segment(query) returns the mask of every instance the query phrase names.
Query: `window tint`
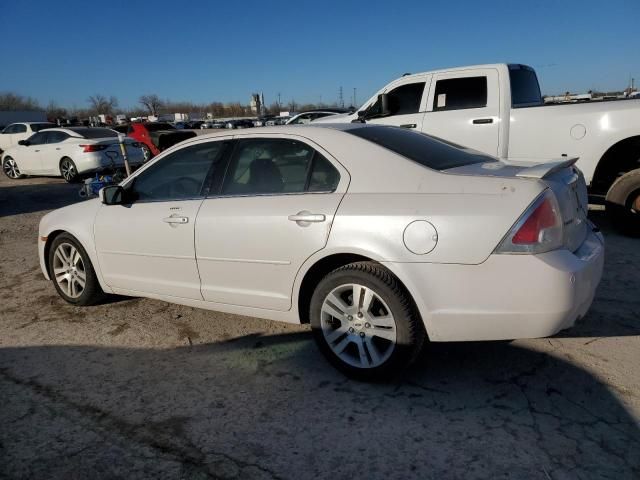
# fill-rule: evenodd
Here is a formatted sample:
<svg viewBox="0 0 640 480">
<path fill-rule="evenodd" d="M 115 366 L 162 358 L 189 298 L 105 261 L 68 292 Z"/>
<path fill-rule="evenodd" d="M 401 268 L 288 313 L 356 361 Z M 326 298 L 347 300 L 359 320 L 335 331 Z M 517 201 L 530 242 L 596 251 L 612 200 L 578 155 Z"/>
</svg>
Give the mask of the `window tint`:
<svg viewBox="0 0 640 480">
<path fill-rule="evenodd" d="M 221 178 L 223 165 L 222 159 L 229 142 L 218 141 L 195 145 L 178 150 L 170 154 L 138 175 L 133 186 L 134 195 L 137 200 L 148 201 L 164 201 L 197 198 L 202 197 L 204 185 L 212 168 L 211 174 L 214 181 Z"/>
<path fill-rule="evenodd" d="M 487 79 L 484 75 L 480 77 L 472 77 L 437 80 L 436 85 L 435 94 L 433 104 L 433 110 L 437 111 L 486 107 L 487 103 Z"/>
<path fill-rule="evenodd" d="M 145 128 L 150 132 L 154 132 L 164 130 L 173 130 L 177 129 L 172 125 L 167 123 L 146 123 L 148 124 L 144 124 Z"/>
<path fill-rule="evenodd" d="M 377 126 L 371 125 L 345 130 L 349 133 L 372 142 L 431 169 L 442 170 L 471 164 L 497 161 L 494 158 L 421 133 L 410 131 L 399 127 Z"/>
<path fill-rule="evenodd" d="M 421 101 L 425 86 L 425 82 L 419 82 L 400 86 L 390 91 L 387 96 L 389 109 L 392 115 L 398 115 L 416 113 L 419 111 Z"/>
<path fill-rule="evenodd" d="M 33 132 L 38 132 L 44 129 L 57 127 L 57 125 L 53 123 L 37 123 L 35 124 L 31 124 L 30 126 Z"/>
<path fill-rule="evenodd" d="M 13 127 L 13 132 L 11 133 L 26 133 L 27 131 L 27 129 L 26 125 L 22 124 L 15 124 Z"/>
<path fill-rule="evenodd" d="M 533 106 L 542 105 L 543 103 L 537 78 L 534 70 L 528 67 L 516 65 L 509 66 L 509 68 L 512 102 L 512 106 L 516 107 Z"/>
<path fill-rule="evenodd" d="M 313 192 L 333 192 L 337 187 L 340 178 L 339 173 L 333 165 L 324 157 L 317 152 L 316 153 L 313 159 L 313 164 L 308 185 L 308 191 Z"/>
<path fill-rule="evenodd" d="M 70 136 L 64 132 L 58 131 L 49 131 L 47 132 L 43 132 L 47 137 L 47 143 L 51 144 L 54 143 L 58 143 L 63 141 Z"/>
<path fill-rule="evenodd" d="M 293 124 L 307 124 L 311 122 L 311 114 L 305 114 L 301 115 L 292 122 L 290 123 Z"/>
<path fill-rule="evenodd" d="M 86 139 L 111 138 L 117 137 L 119 133 L 109 128 L 91 128 L 73 128 L 72 130 L 78 135 Z"/>
<path fill-rule="evenodd" d="M 41 145 L 46 143 L 46 135 L 44 132 L 40 132 L 31 136 L 28 140 L 30 143 L 30 145 Z"/>
</svg>

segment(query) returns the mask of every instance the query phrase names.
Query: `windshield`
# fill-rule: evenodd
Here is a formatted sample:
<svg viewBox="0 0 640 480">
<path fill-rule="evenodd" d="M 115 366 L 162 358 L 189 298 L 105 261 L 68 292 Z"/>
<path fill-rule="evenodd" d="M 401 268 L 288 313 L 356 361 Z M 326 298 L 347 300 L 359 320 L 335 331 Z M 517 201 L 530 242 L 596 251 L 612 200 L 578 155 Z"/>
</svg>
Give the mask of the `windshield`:
<svg viewBox="0 0 640 480">
<path fill-rule="evenodd" d="M 473 164 L 497 161 L 495 158 L 422 133 L 415 132 L 399 127 L 363 125 L 362 127 L 345 130 L 349 133 L 388 149 L 408 159 L 435 170 L 443 170 Z"/>
<path fill-rule="evenodd" d="M 118 132 L 107 128 L 73 128 L 72 131 L 86 139 L 111 138 L 118 136 Z"/>
<path fill-rule="evenodd" d="M 162 130 L 172 130 L 176 128 L 170 124 L 166 123 L 150 123 L 145 125 L 146 129 L 150 132 L 154 132 Z"/>
</svg>

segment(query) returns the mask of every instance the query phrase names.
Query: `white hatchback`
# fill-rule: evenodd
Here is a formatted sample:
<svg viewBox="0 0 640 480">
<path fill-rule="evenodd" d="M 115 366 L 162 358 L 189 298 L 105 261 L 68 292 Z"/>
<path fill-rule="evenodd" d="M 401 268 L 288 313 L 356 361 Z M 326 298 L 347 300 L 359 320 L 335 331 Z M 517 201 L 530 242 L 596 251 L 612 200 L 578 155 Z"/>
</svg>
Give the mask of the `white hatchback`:
<svg viewBox="0 0 640 480">
<path fill-rule="evenodd" d="M 91 173 L 123 167 L 124 162 L 119 143 L 118 132 L 108 128 L 68 127 L 70 128 L 51 128 L 38 132 L 27 139 L 19 141 L 17 145 L 8 149 L 2 155 L 1 160 L 3 171 L 9 178 L 17 179 L 27 175 L 61 176 L 68 182 L 72 183 Z M 130 166 L 138 166 L 144 162 L 145 156 L 140 144 L 127 137 L 124 141 Z"/>
<path fill-rule="evenodd" d="M 536 165 L 512 164 L 403 128 L 358 124 L 320 126 L 287 126 L 244 132 L 221 132 L 197 137 L 165 151 L 118 186 L 105 187 L 98 198 L 48 213 L 39 224 L 39 253 L 42 270 L 64 300 L 81 306 L 95 303 L 106 293 L 148 297 L 207 309 L 311 325 L 317 343 L 330 362 L 350 376 L 367 379 L 385 378 L 415 360 L 426 338 L 433 342 L 504 339 L 548 336 L 572 325 L 588 311 L 603 270 L 604 240 L 588 219 L 585 181 L 571 159 Z"/>
</svg>

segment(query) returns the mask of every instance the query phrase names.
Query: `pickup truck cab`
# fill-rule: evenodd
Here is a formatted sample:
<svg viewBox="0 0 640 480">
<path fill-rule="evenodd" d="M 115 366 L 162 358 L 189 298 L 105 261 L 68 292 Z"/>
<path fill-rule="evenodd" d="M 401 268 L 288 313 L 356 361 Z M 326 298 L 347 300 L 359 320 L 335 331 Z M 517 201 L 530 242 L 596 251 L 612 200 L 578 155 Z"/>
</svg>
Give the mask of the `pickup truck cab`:
<svg viewBox="0 0 640 480">
<path fill-rule="evenodd" d="M 321 118 L 312 123 L 362 122 L 386 124 L 413 129 L 504 159 L 524 161 L 556 160 L 567 157 L 579 157 L 578 165 L 584 175 L 592 195 L 606 201 L 607 209 L 620 226 L 638 229 L 640 224 L 640 100 L 632 99 L 565 104 L 544 104 L 535 70 L 530 67 L 518 64 L 493 64 L 455 68 L 405 75 L 385 86 L 354 113 Z"/>
<path fill-rule="evenodd" d="M 28 139 L 30 137 L 41 130 L 48 128 L 54 128 L 58 126 L 54 123 L 44 122 L 21 122 L 17 123 L 13 123 L 4 128 L 0 134 L 0 153 L 14 146 L 18 145 L 19 141 Z"/>
</svg>

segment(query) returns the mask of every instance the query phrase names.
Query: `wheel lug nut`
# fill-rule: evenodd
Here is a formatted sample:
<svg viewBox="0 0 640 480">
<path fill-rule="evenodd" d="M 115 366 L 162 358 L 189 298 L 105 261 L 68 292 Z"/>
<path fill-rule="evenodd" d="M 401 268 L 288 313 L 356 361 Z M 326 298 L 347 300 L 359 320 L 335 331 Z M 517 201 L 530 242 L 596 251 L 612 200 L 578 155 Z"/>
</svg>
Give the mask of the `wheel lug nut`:
<svg viewBox="0 0 640 480">
<path fill-rule="evenodd" d="M 350 322 L 351 321 L 353 320 L 353 316 L 352 315 L 348 315 L 347 318 Z"/>
<path fill-rule="evenodd" d="M 360 332 L 360 337 L 364 338 L 365 337 L 365 333 L 364 332 Z"/>
<path fill-rule="evenodd" d="M 372 327 L 371 326 L 371 324 L 369 323 L 365 323 L 365 327 L 368 328 Z"/>
<path fill-rule="evenodd" d="M 363 316 L 364 315 L 360 312 L 357 313 L 358 318 L 362 318 Z"/>
<path fill-rule="evenodd" d="M 354 331 L 353 327 L 350 327 L 349 330 L 350 333 L 354 333 Z"/>
</svg>

